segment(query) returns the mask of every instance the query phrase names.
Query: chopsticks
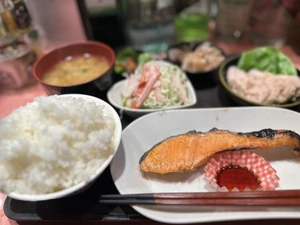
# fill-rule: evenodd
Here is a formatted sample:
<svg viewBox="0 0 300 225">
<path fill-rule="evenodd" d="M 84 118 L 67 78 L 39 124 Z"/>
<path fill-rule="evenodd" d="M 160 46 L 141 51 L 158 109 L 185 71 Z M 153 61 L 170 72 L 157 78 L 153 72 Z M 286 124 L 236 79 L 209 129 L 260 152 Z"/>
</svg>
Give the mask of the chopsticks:
<svg viewBox="0 0 300 225">
<path fill-rule="evenodd" d="M 144 194 L 114 195 L 102 195 L 99 201 L 101 203 L 109 204 L 128 205 L 187 205 L 210 206 L 280 206 L 300 206 L 300 190 L 280 190 L 276 191 L 257 191 L 235 192 L 206 192 L 184 193 L 150 193 Z"/>
</svg>

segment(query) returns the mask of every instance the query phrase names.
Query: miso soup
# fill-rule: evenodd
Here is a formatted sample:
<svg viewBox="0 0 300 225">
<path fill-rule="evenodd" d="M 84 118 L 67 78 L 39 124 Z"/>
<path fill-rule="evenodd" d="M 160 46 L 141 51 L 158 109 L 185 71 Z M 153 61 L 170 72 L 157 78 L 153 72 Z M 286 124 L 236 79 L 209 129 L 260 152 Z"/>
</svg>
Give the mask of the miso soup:
<svg viewBox="0 0 300 225">
<path fill-rule="evenodd" d="M 106 71 L 107 71 L 109 67 L 109 63 L 105 58 L 92 56 L 88 54 L 84 54 L 86 55 L 73 57 L 69 56 L 64 60 L 58 63 L 45 74 L 42 79 L 46 83 L 51 85 L 62 86 L 68 86 L 75 85 L 88 82 L 98 77 Z"/>
</svg>

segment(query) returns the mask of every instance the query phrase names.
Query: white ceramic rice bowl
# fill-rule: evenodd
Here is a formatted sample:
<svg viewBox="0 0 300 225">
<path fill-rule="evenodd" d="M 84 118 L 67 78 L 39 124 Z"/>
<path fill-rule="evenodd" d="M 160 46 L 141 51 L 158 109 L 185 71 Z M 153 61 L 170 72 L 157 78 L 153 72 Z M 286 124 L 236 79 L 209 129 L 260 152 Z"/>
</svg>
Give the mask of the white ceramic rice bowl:
<svg viewBox="0 0 300 225">
<path fill-rule="evenodd" d="M 30 194 L 10 193 L 3 193 L 11 198 L 19 200 L 28 201 L 42 201 L 46 200 L 57 199 L 73 195 L 86 189 L 97 179 L 108 166 L 113 158 L 119 146 L 121 139 L 122 127 L 120 119 L 117 113 L 109 104 L 102 100 L 92 96 L 77 94 L 68 94 L 64 95 L 60 95 L 59 97 L 68 97 L 81 98 L 89 102 L 94 102 L 100 106 L 104 106 L 103 111 L 105 115 L 110 115 L 115 123 L 114 138 L 114 147 L 113 152 L 103 163 L 93 175 L 89 181 L 81 182 L 76 185 L 72 187 L 55 192 L 51 193 L 34 195 Z"/>
</svg>

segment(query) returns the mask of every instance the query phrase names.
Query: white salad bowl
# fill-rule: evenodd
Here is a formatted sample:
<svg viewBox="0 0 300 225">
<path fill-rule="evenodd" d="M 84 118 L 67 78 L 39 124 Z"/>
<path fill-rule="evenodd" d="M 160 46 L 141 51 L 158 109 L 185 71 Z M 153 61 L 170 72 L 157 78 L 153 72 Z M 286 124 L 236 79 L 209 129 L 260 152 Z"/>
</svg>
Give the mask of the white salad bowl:
<svg viewBox="0 0 300 225">
<path fill-rule="evenodd" d="M 107 93 L 107 97 L 109 102 L 116 108 L 120 110 L 121 114 L 123 112 L 127 115 L 133 118 L 136 118 L 144 115 L 150 113 L 169 110 L 188 108 L 191 107 L 197 103 L 197 98 L 195 90 L 191 82 L 186 75 L 184 71 L 181 70 L 182 75 L 184 75 L 186 80 L 186 82 L 184 86 L 187 90 L 189 94 L 188 95 L 189 103 L 182 105 L 178 106 L 165 107 L 157 109 L 136 109 L 125 107 L 123 106 L 122 102 L 122 93 L 125 89 L 126 91 L 127 80 L 120 81 L 115 84 L 111 87 Z M 177 66 L 171 63 L 160 60 L 151 61 L 154 63 L 160 68 L 167 67 L 173 67 Z M 141 72 L 143 65 L 141 65 L 136 69 L 135 74 L 139 75 Z M 168 72 L 170 76 L 172 76 L 173 70 L 169 70 Z M 178 69 L 180 70 L 179 66 Z"/>
<path fill-rule="evenodd" d="M 114 140 L 113 138 L 114 146 L 113 153 L 104 161 L 90 178 L 86 181 L 81 182 L 76 185 L 56 192 L 44 194 L 39 194 L 35 195 L 31 194 L 11 193 L 4 193 L 8 196 L 14 199 L 26 201 L 42 201 L 46 200 L 57 199 L 73 195 L 83 191 L 89 187 L 102 173 L 109 165 L 115 155 L 120 143 L 121 139 L 122 127 L 120 119 L 116 111 L 109 104 L 102 100 L 98 98 L 86 95 L 78 94 L 68 94 L 64 95 L 60 95 L 59 97 L 67 97 L 80 98 L 85 100 L 88 102 L 93 102 L 100 106 L 104 106 L 103 113 L 107 116 L 111 117 L 114 122 L 115 126 L 114 135 Z"/>
<path fill-rule="evenodd" d="M 197 103 L 197 99 L 195 90 L 193 86 L 189 80 L 187 82 L 187 86 L 189 93 L 189 97 L 190 103 L 188 104 L 166 108 L 160 109 L 135 109 L 124 107 L 122 104 L 122 91 L 126 84 L 126 80 L 123 80 L 116 83 L 111 87 L 107 93 L 107 98 L 111 105 L 118 109 L 125 114 L 133 118 L 137 118 L 144 115 L 155 112 L 170 110 L 178 109 L 189 108 L 193 106 Z"/>
</svg>

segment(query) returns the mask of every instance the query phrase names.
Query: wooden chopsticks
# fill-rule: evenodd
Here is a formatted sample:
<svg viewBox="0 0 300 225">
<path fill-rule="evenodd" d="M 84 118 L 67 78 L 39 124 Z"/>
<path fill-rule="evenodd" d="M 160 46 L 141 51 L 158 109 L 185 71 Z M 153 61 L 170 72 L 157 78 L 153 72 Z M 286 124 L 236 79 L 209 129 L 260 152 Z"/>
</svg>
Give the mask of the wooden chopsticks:
<svg viewBox="0 0 300 225">
<path fill-rule="evenodd" d="M 102 195 L 100 199 L 100 203 L 111 204 L 117 204 L 121 205 L 125 204 L 130 205 L 186 205 L 219 206 L 217 205 L 223 206 L 227 205 L 228 206 L 300 206 L 300 190 L 279 190 L 277 191 L 257 191 L 235 192 L 212 192 L 178 193 L 156 193 L 120 195 Z"/>
</svg>

